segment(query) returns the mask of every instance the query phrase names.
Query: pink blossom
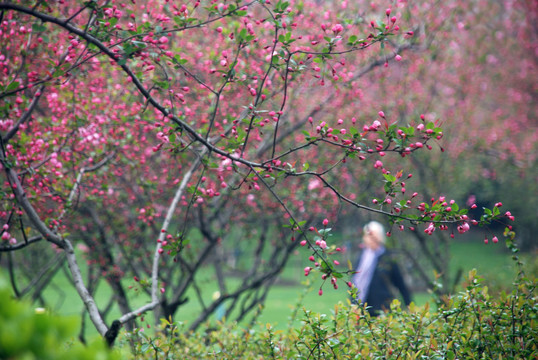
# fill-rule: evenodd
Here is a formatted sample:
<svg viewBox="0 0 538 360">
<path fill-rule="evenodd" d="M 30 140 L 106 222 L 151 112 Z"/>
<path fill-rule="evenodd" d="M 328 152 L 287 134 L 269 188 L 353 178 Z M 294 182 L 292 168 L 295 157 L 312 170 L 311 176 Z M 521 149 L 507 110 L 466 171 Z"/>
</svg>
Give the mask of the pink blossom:
<svg viewBox="0 0 538 360">
<path fill-rule="evenodd" d="M 377 120 L 375 120 L 372 124 L 367 130 L 374 131 L 380 130 L 378 129 L 381 128 L 381 123 Z"/>
<path fill-rule="evenodd" d="M 344 29 L 344 27 L 340 24 L 335 24 L 332 28 L 333 33 L 336 34 L 337 34 L 343 31 Z"/>
<path fill-rule="evenodd" d="M 322 185 L 320 180 L 316 178 L 311 180 L 308 185 L 308 190 L 312 190 L 321 187 L 321 185 Z"/>
<path fill-rule="evenodd" d="M 457 227 L 457 229 L 460 234 L 462 234 L 466 232 L 470 229 L 470 227 L 469 223 L 465 222 L 461 224 Z"/>
<path fill-rule="evenodd" d="M 379 169 L 377 168 L 381 168 L 383 167 L 383 163 L 379 160 L 377 160 L 374 165 L 374 168 Z"/>
<path fill-rule="evenodd" d="M 431 234 L 435 231 L 435 227 L 434 223 L 430 223 L 428 227 L 424 230 L 425 233 L 429 235 L 433 235 Z"/>
<path fill-rule="evenodd" d="M 159 43 L 164 44 L 168 43 L 169 39 L 165 36 L 161 36 L 163 37 L 159 38 Z"/>
</svg>

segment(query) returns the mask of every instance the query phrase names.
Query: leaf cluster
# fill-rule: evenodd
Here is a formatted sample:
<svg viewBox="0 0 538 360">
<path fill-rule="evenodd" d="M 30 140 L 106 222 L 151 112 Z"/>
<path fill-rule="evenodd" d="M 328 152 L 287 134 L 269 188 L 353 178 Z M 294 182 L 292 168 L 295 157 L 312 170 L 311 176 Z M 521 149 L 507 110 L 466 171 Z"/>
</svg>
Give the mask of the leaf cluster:
<svg viewBox="0 0 538 360">
<path fill-rule="evenodd" d="M 57 316 L 42 308 L 35 309 L 29 303 L 18 301 L 12 298 L 7 282 L 4 277 L 0 277 L 0 359 L 37 359 L 41 360 L 54 359 L 120 359 L 119 352 L 109 350 L 103 340 L 99 338 L 86 346 L 75 339 L 78 323 L 77 318 Z"/>
<path fill-rule="evenodd" d="M 207 358 L 240 359 L 264 358 L 333 359 L 366 358 L 441 359 L 510 358 L 519 359 L 536 357 L 538 353 L 536 339 L 538 335 L 537 319 L 538 311 L 535 291 L 537 279 L 529 279 L 520 273 L 510 293 L 504 292 L 498 295 L 491 295 L 480 276 L 474 270 L 469 273 L 464 292 L 440 300 L 435 311 L 427 304 L 422 307 L 411 304 L 409 309 L 401 309 L 398 299 L 392 303 L 390 312 L 377 318 L 372 318 L 363 306 L 337 304 L 332 315 L 314 313 L 305 309 L 301 327 L 278 331 L 268 325 L 259 330 L 239 328 L 235 325 L 221 325 L 188 335 L 180 335 L 178 331 L 168 338 L 158 334 L 155 338 L 146 338 L 135 349 L 136 355 L 145 358 L 161 356 L 165 354 L 150 344 L 159 343 L 159 349 L 167 349 L 165 358 L 203 359 Z"/>
</svg>

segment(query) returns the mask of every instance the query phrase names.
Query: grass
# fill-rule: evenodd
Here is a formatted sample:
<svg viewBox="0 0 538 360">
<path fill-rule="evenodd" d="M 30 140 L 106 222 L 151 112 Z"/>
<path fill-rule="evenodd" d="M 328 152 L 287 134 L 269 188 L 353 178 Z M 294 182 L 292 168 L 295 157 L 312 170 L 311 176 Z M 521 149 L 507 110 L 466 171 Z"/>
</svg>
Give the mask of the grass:
<svg viewBox="0 0 538 360">
<path fill-rule="evenodd" d="M 338 302 L 348 302 L 347 286 L 342 283 L 337 291 L 328 283 L 323 287 L 324 291 L 323 297 L 318 295 L 320 283 L 319 276 L 309 277 L 310 285 L 306 283 L 298 262 L 293 262 L 290 269 L 286 269 L 285 274 L 287 279 L 294 278 L 297 282 L 298 286 L 282 285 L 274 286 L 269 292 L 266 302 L 257 321 L 263 325 L 270 324 L 276 329 L 284 329 L 289 326 L 294 326 L 299 323 L 289 323 L 294 310 L 298 310 L 298 319 L 302 317 L 303 308 L 314 312 L 330 314 Z M 452 269 L 462 268 L 465 276 L 471 269 L 476 268 L 479 274 L 485 278 L 490 287 L 507 287 L 515 276 L 515 272 L 511 255 L 504 250 L 504 246 L 500 244 L 491 244 L 487 246 L 480 242 L 465 242 L 459 241 L 452 244 L 451 249 Z M 45 291 L 44 297 L 53 310 L 59 313 L 67 315 L 82 315 L 83 304 L 64 273 L 60 272 L 55 278 L 51 287 Z M 195 318 L 201 309 L 195 301 L 191 301 L 180 308 L 176 314 L 176 319 L 180 320 L 188 326 Z M 102 301 L 110 298 L 112 291 L 103 280 L 98 287 L 96 298 L 99 305 L 103 307 Z M 426 293 L 415 293 L 412 298 L 416 304 L 422 305 L 430 300 L 430 295 Z M 139 296 L 131 299 L 131 307 L 144 304 L 148 298 L 144 296 Z M 217 286 L 206 286 L 202 289 L 203 296 L 210 299 Z M 114 304 L 106 321 L 110 322 L 119 316 L 119 310 Z M 87 320 L 86 327 L 89 336 L 97 334 L 91 323 Z M 153 325 L 152 316 L 147 316 L 145 323 Z M 125 282 L 126 287 L 132 283 L 128 278 Z"/>
</svg>

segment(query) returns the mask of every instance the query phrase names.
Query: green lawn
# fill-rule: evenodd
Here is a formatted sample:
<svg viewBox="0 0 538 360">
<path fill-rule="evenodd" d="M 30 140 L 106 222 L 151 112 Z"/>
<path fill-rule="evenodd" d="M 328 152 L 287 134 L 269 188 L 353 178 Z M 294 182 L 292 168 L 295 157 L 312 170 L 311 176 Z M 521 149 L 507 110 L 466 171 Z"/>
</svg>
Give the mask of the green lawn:
<svg viewBox="0 0 538 360">
<path fill-rule="evenodd" d="M 291 268 L 284 271 L 287 279 L 293 278 L 298 282 L 296 286 L 284 285 L 274 286 L 269 292 L 267 300 L 259 318 L 258 322 L 263 325 L 270 323 L 277 329 L 284 329 L 290 325 L 289 320 L 295 308 L 299 310 L 298 317 L 302 316 L 303 308 L 317 312 L 330 314 L 337 302 L 347 302 L 348 297 L 346 284 L 340 284 L 340 289 L 334 290 L 329 282 L 323 287 L 324 291 L 323 297 L 318 295 L 319 284 L 319 274 L 313 274 L 307 279 L 313 284 L 309 286 L 304 283 L 305 279 L 299 267 L 301 262 L 293 262 L 297 275 Z M 462 266 L 465 276 L 473 267 L 485 278 L 490 287 L 505 287 L 509 285 L 514 277 L 515 273 L 511 254 L 505 251 L 502 244 L 493 244 L 485 245 L 480 242 L 464 242 L 460 241 L 452 243 L 451 252 L 453 269 Z M 65 275 L 60 272 L 54 280 L 54 285 L 46 291 L 45 298 L 53 309 L 59 313 L 68 315 L 81 314 L 83 306 L 81 301 L 70 285 Z M 175 318 L 184 322 L 186 326 L 193 321 L 200 309 L 194 300 L 179 309 Z M 99 302 L 109 298 L 112 292 L 105 282 L 101 282 L 98 288 L 96 299 L 100 307 L 106 306 Z M 428 293 L 413 294 L 414 302 L 419 305 L 425 304 L 431 298 Z M 144 295 L 130 301 L 133 307 L 143 304 L 147 299 Z M 111 311 L 108 322 L 118 317 L 120 311 L 114 306 Z M 216 287 L 205 287 L 203 291 L 203 296 L 210 297 Z M 86 325 L 90 335 L 96 333 L 88 320 Z M 153 324 L 152 316 L 148 316 L 146 320 L 149 324 Z M 126 280 L 126 284 L 131 280 Z"/>
</svg>

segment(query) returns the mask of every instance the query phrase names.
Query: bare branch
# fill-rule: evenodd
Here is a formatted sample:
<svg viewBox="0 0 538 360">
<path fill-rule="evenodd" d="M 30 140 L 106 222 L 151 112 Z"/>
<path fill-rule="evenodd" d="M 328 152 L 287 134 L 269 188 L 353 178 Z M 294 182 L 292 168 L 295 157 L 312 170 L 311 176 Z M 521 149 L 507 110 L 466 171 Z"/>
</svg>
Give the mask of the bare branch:
<svg viewBox="0 0 538 360">
<path fill-rule="evenodd" d="M 197 158 L 183 178 L 168 209 L 164 222 L 163 222 L 155 250 L 153 259 L 152 272 L 151 302 L 131 312 L 121 316 L 119 320 L 122 324 L 138 316 L 146 311 L 154 309 L 160 302 L 158 295 L 159 293 L 159 281 L 158 277 L 159 273 L 159 265 L 162 243 L 165 239 L 167 231 L 171 222 L 178 204 L 185 190 L 188 183 L 196 170 L 201 164 L 201 160 Z"/>
</svg>

